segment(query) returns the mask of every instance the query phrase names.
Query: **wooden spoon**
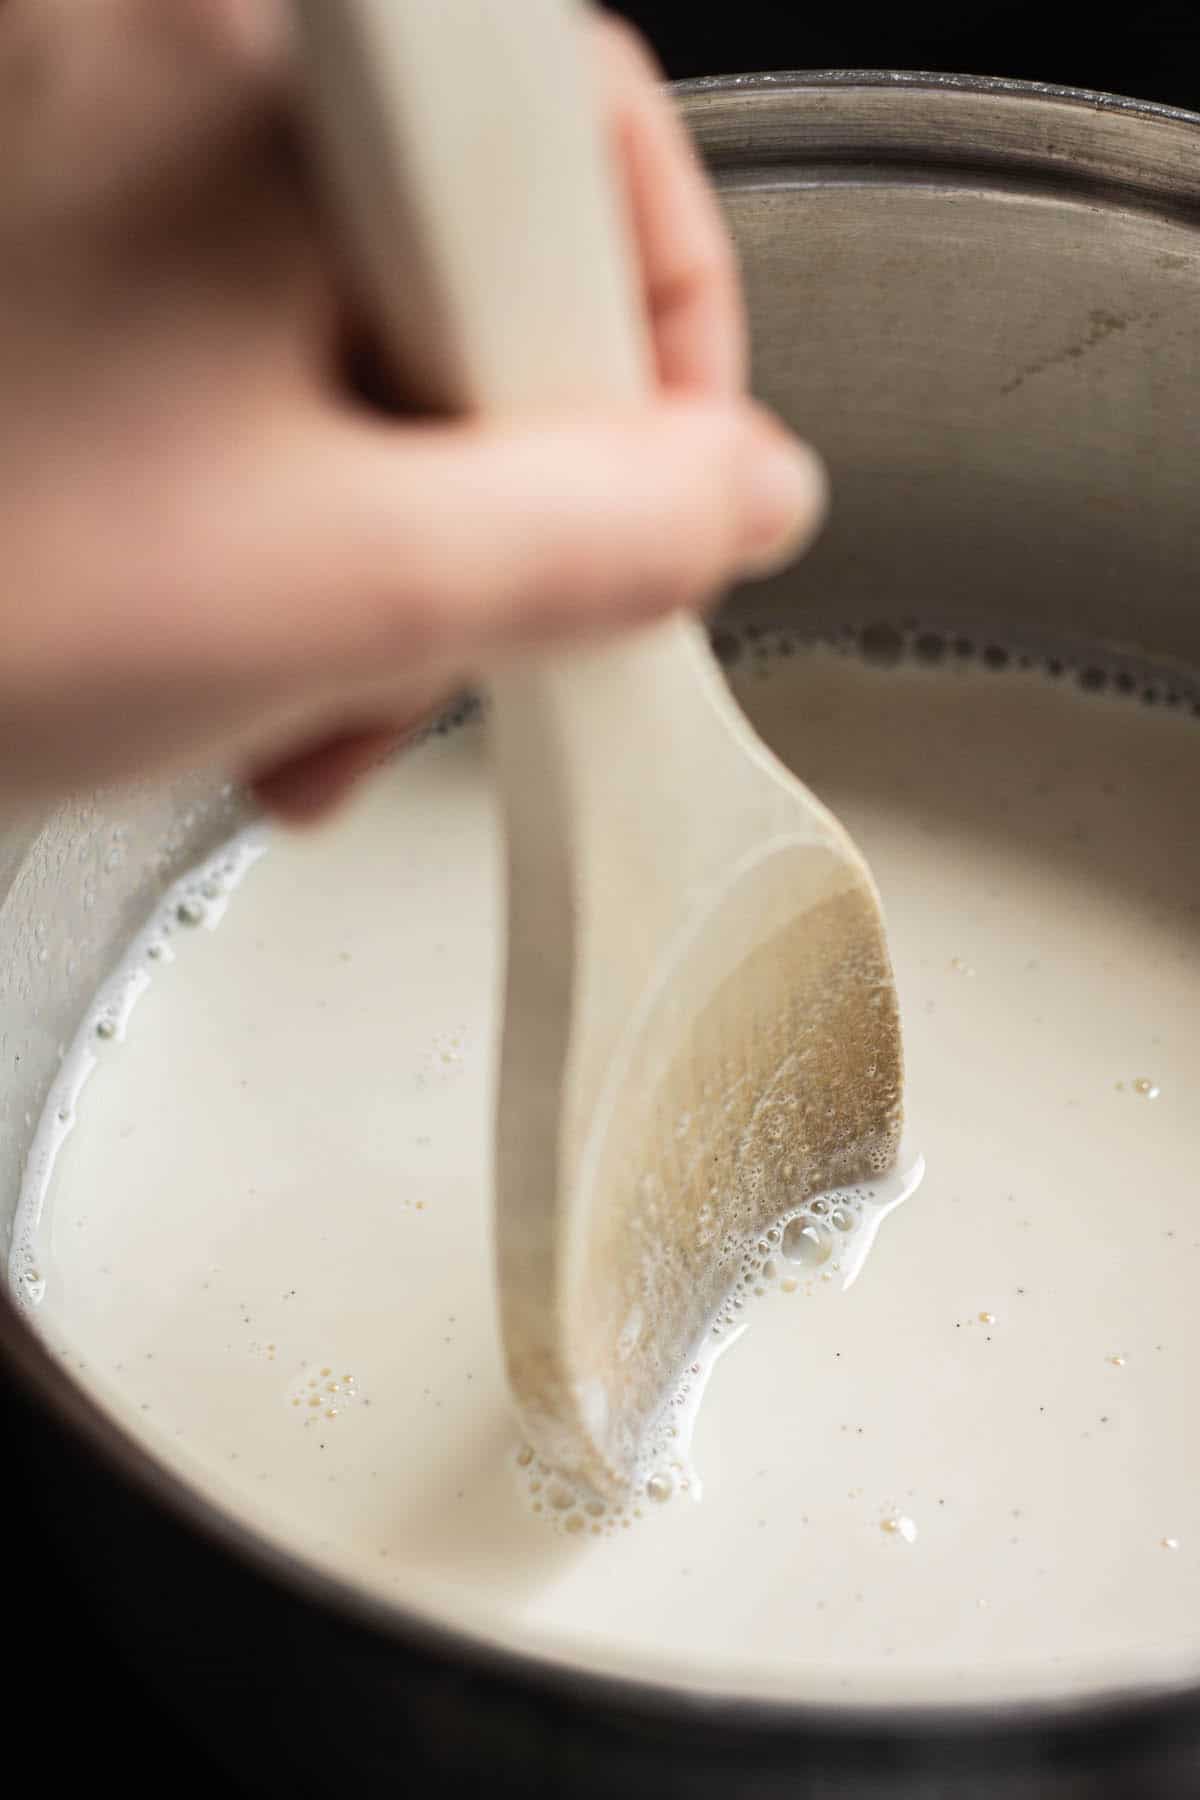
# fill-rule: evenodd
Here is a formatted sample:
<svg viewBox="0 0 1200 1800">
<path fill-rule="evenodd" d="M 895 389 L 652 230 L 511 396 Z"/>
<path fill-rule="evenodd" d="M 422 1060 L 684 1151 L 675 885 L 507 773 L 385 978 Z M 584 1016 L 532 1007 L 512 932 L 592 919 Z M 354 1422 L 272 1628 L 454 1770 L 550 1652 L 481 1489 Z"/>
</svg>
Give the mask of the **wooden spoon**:
<svg viewBox="0 0 1200 1800">
<path fill-rule="evenodd" d="M 625 1492 L 637 1469 L 640 1444 L 725 1295 L 746 1241 L 811 1194 L 888 1168 L 897 1153 L 902 1072 L 898 1014 L 878 897 L 864 862 L 836 820 L 762 745 L 733 701 L 699 627 L 676 618 L 615 646 L 549 657 L 491 675 L 492 734 L 507 831 L 508 962 L 496 1143 L 496 1227 L 502 1325 L 510 1382 L 530 1440 L 553 1466 L 609 1496 Z M 636 396 L 651 379 L 636 287 L 582 54 L 581 7 L 567 0 L 304 0 L 297 6 L 319 140 L 356 263 L 406 394 L 440 409 L 514 415 Z"/>
</svg>

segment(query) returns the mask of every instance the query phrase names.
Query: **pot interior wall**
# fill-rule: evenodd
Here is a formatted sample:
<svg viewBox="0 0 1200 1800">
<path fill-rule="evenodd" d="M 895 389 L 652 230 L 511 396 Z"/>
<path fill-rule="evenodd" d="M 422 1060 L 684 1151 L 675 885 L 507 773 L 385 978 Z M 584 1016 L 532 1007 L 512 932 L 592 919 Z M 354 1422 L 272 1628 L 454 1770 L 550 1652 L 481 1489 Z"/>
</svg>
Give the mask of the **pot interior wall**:
<svg viewBox="0 0 1200 1800">
<path fill-rule="evenodd" d="M 828 622 L 913 619 L 1026 642 L 1083 639 L 1195 665 L 1199 660 L 1200 512 L 1193 499 L 1200 430 L 1193 386 L 1200 374 L 1200 130 L 1192 118 L 1012 87 L 847 77 L 797 94 L 775 77 L 730 88 L 696 83 L 683 102 L 717 176 L 741 254 L 752 319 L 755 387 L 824 452 L 833 477 L 834 507 L 825 535 L 803 566 L 742 603 Z"/>
</svg>

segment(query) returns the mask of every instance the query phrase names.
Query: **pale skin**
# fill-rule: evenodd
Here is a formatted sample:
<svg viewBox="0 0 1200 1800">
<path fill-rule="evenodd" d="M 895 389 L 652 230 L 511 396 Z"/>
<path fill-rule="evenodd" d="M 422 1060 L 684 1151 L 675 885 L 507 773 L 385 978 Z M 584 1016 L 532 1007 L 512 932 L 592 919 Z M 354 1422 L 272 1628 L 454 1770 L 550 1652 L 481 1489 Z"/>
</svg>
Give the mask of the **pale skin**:
<svg viewBox="0 0 1200 1800">
<path fill-rule="evenodd" d="M 645 406 L 510 425 L 406 420 L 371 406 L 345 376 L 353 335 L 345 294 L 297 143 L 284 11 L 278 0 L 6 0 L 0 11 L 0 707 L 0 806 L 40 805 L 99 782 L 213 762 L 254 782 L 265 804 L 297 823 L 323 814 L 391 740 L 466 680 L 527 648 L 601 637 L 679 608 L 703 608 L 732 579 L 786 562 L 819 527 L 825 487 L 817 459 L 746 395 L 745 332 L 736 266 L 718 211 L 640 44 L 610 23 L 588 27 L 601 96 L 639 254 L 660 383 Z"/>
</svg>

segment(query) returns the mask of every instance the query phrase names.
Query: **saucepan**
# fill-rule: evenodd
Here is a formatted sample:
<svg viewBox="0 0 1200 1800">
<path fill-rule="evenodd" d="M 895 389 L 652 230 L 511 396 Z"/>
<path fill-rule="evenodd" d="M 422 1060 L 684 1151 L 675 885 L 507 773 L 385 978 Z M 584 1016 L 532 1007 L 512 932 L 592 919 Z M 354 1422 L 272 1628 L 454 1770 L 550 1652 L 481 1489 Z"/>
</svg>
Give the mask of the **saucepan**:
<svg viewBox="0 0 1200 1800">
<path fill-rule="evenodd" d="M 800 569 L 730 603 L 738 613 L 819 633 L 915 628 L 976 643 L 1087 644 L 1182 670 L 1200 668 L 1200 116 L 1106 96 L 1005 82 L 877 72 L 737 77 L 682 85 L 676 97 L 717 182 L 741 251 L 752 316 L 755 384 L 828 458 L 836 501 L 823 541 Z M 457 1784 L 465 1792 L 770 1800 L 815 1796 L 1177 1795 L 1200 1782 L 1200 1687 L 995 1707 L 832 1708 L 695 1695 L 539 1663 L 436 1628 L 339 1584 L 209 1504 L 122 1433 L 47 1353 L 6 1298 L 0 1298 L 0 1362 L 42 1508 L 115 1648 L 257 1793 L 374 1796 Z M 49 819 L 0 829 L 0 1213 L 10 1233 L 23 1164 L 43 1097 L 91 993 L 166 884 L 235 828 L 244 802 L 237 792 L 201 775 L 181 783 L 76 802 Z M 120 863 L 108 855 L 114 824 L 123 831 Z"/>
</svg>

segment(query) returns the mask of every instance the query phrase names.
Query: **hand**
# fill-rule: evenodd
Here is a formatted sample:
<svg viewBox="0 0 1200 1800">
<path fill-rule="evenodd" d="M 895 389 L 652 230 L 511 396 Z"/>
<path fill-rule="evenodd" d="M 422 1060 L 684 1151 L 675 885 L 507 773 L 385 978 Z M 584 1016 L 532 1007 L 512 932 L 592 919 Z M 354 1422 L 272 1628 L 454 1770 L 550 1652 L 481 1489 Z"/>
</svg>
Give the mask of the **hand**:
<svg viewBox="0 0 1200 1800">
<path fill-rule="evenodd" d="M 494 658 L 526 646 L 592 637 L 708 600 L 731 578 L 787 560 L 818 527 L 825 489 L 817 461 L 744 396 L 744 331 L 734 261 L 714 204 L 644 55 L 624 29 L 595 25 L 595 53 L 641 256 L 661 385 L 645 406 L 524 426 L 402 421 L 372 408 L 346 379 L 348 319 L 290 133 L 286 12 L 271 0 L 6 0 L 0 18 L 0 538 L 0 803 L 42 802 L 102 781 L 213 760 L 253 778 L 267 804 L 297 820 L 322 812 L 390 739 Z"/>
</svg>

